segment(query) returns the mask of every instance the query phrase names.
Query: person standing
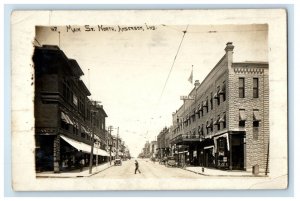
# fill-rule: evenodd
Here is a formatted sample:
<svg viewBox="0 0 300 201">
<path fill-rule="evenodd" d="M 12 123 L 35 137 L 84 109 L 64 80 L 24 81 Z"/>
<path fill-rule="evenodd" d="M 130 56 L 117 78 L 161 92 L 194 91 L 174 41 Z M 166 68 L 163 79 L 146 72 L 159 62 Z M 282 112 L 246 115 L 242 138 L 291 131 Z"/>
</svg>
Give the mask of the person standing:
<svg viewBox="0 0 300 201">
<path fill-rule="evenodd" d="M 135 160 L 135 175 L 137 171 L 140 173 L 141 173 L 139 169 L 139 164 L 137 160 Z"/>
<path fill-rule="evenodd" d="M 85 166 L 85 161 L 83 157 L 80 161 L 80 172 L 84 171 L 83 170 L 84 164 Z"/>
</svg>

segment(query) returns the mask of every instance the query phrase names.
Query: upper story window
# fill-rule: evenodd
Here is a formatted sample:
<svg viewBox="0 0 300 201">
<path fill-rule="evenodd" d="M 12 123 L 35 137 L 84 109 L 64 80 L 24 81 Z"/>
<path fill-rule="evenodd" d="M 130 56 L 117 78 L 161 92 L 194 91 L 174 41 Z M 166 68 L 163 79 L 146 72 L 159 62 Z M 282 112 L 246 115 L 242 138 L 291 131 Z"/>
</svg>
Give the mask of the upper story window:
<svg viewBox="0 0 300 201">
<path fill-rule="evenodd" d="M 253 98 L 258 98 L 259 96 L 259 83 L 258 80 L 259 82 L 258 78 L 253 78 Z"/>
<path fill-rule="evenodd" d="M 223 97 L 223 101 L 226 101 L 226 84 L 224 80 L 222 88 L 223 95 L 222 93 Z"/>
<path fill-rule="evenodd" d="M 224 114 L 220 117 L 219 122 L 219 123 L 223 125 L 223 129 L 226 128 L 226 113 L 222 113 Z"/>
<path fill-rule="evenodd" d="M 207 96 L 206 101 L 204 101 L 203 106 L 204 107 L 206 108 L 206 112 L 207 114 L 209 110 L 208 107 L 208 98 Z"/>
<path fill-rule="evenodd" d="M 210 102 L 211 110 L 213 110 L 213 93 L 211 92 Z"/>
<path fill-rule="evenodd" d="M 240 109 L 239 112 L 239 127 L 243 127 L 241 128 L 245 127 L 246 117 L 245 110 L 244 109 Z"/>
<path fill-rule="evenodd" d="M 245 78 L 239 78 L 239 98 L 245 98 Z"/>
<path fill-rule="evenodd" d="M 256 141 L 258 139 L 259 131 L 260 123 L 261 119 L 260 117 L 259 110 L 253 110 L 253 137 Z"/>
</svg>

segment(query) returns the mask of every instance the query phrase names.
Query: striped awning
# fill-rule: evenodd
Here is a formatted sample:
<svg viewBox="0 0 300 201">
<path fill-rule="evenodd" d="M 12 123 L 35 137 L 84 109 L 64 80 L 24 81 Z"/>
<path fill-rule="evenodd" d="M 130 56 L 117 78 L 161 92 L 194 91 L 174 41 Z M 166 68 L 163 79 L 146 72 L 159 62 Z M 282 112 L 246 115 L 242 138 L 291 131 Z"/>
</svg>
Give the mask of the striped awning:
<svg viewBox="0 0 300 201">
<path fill-rule="evenodd" d="M 61 135 L 59 136 L 69 144 L 78 150 L 79 150 L 86 153 L 91 153 L 91 146 L 82 142 L 80 142 L 70 138 L 63 135 Z M 93 154 L 96 155 L 105 156 L 109 156 L 109 154 L 104 150 L 100 149 L 95 146 L 94 145 Z"/>
<path fill-rule="evenodd" d="M 260 121 L 261 119 L 260 115 L 258 110 L 254 110 L 253 113 L 253 120 L 256 121 Z"/>
<path fill-rule="evenodd" d="M 68 124 L 74 125 L 73 121 L 70 119 L 68 115 L 63 112 L 61 112 L 61 117 L 62 121 L 63 121 Z"/>
</svg>

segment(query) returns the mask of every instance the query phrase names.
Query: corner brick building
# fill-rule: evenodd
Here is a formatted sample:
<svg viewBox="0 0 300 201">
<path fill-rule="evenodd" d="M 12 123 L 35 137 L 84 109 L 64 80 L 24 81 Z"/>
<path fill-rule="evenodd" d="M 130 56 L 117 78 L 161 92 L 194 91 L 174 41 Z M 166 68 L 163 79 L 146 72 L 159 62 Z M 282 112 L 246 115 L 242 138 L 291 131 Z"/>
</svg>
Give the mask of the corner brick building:
<svg viewBox="0 0 300 201">
<path fill-rule="evenodd" d="M 268 170 L 269 136 L 269 85 L 268 62 L 233 62 L 233 45 L 230 41 L 226 46 L 225 50 L 225 54 L 201 83 L 195 80 L 195 86 L 188 96 L 182 98 L 184 102 L 182 106 L 173 114 L 172 137 L 171 141 L 173 152 L 179 163 L 187 163 L 192 165 L 233 170 L 243 170 L 250 171 L 255 167 L 256 171 L 263 172 L 267 174 Z"/>
<path fill-rule="evenodd" d="M 107 115 L 102 106 L 96 102 L 89 99 L 90 92 L 80 78 L 83 74 L 81 69 L 76 60 L 70 59 L 57 46 L 47 45 L 40 47 L 36 47 L 33 57 L 35 72 L 35 108 L 34 112 L 35 116 L 36 168 L 37 171 L 53 171 L 55 172 L 66 171 L 79 168 L 79 161 L 84 158 L 87 167 L 90 159 L 91 146 L 94 145 L 93 154 L 93 165 L 107 161 L 109 155 L 106 151 L 108 138 L 105 128 L 105 119 Z"/>
</svg>

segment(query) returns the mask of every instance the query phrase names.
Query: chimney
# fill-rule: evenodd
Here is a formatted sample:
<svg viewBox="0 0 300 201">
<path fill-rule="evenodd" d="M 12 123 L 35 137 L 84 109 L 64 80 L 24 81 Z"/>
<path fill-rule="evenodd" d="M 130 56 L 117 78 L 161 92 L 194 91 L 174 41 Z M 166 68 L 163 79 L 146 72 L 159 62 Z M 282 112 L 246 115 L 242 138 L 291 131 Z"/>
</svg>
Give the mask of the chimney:
<svg viewBox="0 0 300 201">
<path fill-rule="evenodd" d="M 197 88 L 200 84 L 199 80 L 195 80 L 194 86 Z"/>
<path fill-rule="evenodd" d="M 233 47 L 232 42 L 227 42 L 225 50 L 226 51 L 226 55 L 228 64 L 228 67 L 231 67 L 233 60 L 233 53 L 234 45 Z"/>
<path fill-rule="evenodd" d="M 225 50 L 227 54 L 228 51 L 233 51 L 234 47 L 232 44 L 232 42 L 227 42 Z"/>
</svg>

